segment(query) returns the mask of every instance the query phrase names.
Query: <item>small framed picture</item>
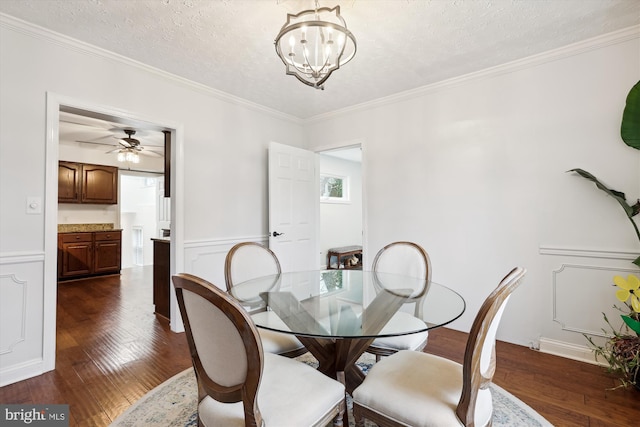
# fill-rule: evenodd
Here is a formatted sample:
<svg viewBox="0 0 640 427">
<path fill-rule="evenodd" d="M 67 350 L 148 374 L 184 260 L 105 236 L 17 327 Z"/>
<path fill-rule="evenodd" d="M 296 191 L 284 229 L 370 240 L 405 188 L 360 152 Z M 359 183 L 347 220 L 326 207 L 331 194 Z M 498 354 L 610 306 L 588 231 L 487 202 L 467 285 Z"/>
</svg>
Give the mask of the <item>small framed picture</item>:
<svg viewBox="0 0 640 427">
<path fill-rule="evenodd" d="M 330 174 L 320 174 L 320 196 L 321 202 L 330 203 L 350 203 L 349 194 L 349 180 L 347 176 L 343 176 Z"/>
</svg>

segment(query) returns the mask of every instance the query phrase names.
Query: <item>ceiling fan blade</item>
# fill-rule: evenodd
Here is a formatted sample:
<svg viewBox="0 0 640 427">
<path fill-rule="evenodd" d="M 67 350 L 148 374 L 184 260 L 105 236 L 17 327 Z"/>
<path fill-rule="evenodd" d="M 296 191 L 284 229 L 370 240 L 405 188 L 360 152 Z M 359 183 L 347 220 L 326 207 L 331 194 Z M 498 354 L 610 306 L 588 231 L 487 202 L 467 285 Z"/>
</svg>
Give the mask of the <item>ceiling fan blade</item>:
<svg viewBox="0 0 640 427">
<path fill-rule="evenodd" d="M 104 152 L 108 154 L 111 153 L 118 152 L 123 148 L 118 147 L 118 148 L 113 149 L 106 152 Z"/>
<path fill-rule="evenodd" d="M 143 150 L 138 152 L 138 154 L 151 157 L 155 157 L 160 158 L 164 157 L 164 156 L 160 154 L 153 151 L 148 150 L 146 151 Z"/>
<path fill-rule="evenodd" d="M 114 147 L 117 145 L 104 142 L 87 141 L 81 140 L 76 140 L 75 142 L 81 143 L 84 144 L 101 145 Z"/>
</svg>

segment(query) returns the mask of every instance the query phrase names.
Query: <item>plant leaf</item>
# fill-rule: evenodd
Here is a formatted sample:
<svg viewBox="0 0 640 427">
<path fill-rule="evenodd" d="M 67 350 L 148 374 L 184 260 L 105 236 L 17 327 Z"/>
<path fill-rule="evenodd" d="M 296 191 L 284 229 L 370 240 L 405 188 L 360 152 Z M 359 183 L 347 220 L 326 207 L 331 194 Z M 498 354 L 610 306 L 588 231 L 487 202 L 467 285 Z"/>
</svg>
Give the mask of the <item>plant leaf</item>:
<svg viewBox="0 0 640 427">
<path fill-rule="evenodd" d="M 640 81 L 631 88 L 626 100 L 626 105 L 623 113 L 621 127 L 621 136 L 624 142 L 629 146 L 636 149 L 640 149 Z"/>
<path fill-rule="evenodd" d="M 634 211 L 632 207 L 626 202 L 625 194 L 621 192 L 614 190 L 610 189 L 600 182 L 595 176 L 588 172 L 582 169 L 577 168 L 567 171 L 570 172 L 574 172 L 587 179 L 595 183 L 597 187 L 608 194 L 616 200 L 622 207 L 629 218 L 630 218 L 634 215 Z"/>
<path fill-rule="evenodd" d="M 633 330 L 636 334 L 640 335 L 640 322 L 634 319 L 627 315 L 621 315 L 622 318 L 629 328 Z"/>
<path fill-rule="evenodd" d="M 640 255 L 639 257 L 635 259 L 632 263 L 638 266 L 639 268 L 640 266 Z"/>
</svg>

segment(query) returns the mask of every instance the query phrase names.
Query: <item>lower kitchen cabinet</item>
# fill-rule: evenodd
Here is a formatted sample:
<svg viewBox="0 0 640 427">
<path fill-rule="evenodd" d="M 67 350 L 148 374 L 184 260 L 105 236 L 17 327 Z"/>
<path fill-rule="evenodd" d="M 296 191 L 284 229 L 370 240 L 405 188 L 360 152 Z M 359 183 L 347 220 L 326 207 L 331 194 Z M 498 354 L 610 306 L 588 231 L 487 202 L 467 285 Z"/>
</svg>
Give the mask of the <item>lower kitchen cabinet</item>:
<svg viewBox="0 0 640 427">
<path fill-rule="evenodd" d="M 172 287 L 170 273 L 170 239 L 157 239 L 153 238 L 154 246 L 154 250 L 153 257 L 154 261 L 153 272 L 153 301 L 155 308 L 155 313 L 167 319 L 170 319 L 170 295 Z"/>
<path fill-rule="evenodd" d="M 120 273 L 121 265 L 121 230 L 109 230 L 111 231 L 67 233 L 58 233 L 58 279 L 62 280 L 104 274 L 115 274 Z"/>
<path fill-rule="evenodd" d="M 121 231 L 94 232 L 95 252 L 93 267 L 94 265 L 93 273 L 116 273 L 120 272 L 121 266 Z"/>
<path fill-rule="evenodd" d="M 58 235 L 58 278 L 68 278 L 92 274 L 93 268 L 93 233 L 66 233 Z"/>
</svg>

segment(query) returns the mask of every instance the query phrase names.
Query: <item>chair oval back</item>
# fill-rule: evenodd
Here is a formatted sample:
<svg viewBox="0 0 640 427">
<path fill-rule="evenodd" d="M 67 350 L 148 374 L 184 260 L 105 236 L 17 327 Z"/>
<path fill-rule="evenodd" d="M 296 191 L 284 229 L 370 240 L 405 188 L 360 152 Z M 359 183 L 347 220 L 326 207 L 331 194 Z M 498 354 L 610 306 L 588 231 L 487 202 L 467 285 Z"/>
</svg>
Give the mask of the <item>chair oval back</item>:
<svg viewBox="0 0 640 427">
<path fill-rule="evenodd" d="M 427 252 L 419 245 L 412 242 L 399 241 L 388 244 L 377 253 L 373 261 L 372 270 L 385 273 L 400 274 L 411 277 L 430 279 L 431 273 L 430 262 Z"/>
<path fill-rule="evenodd" d="M 240 283 L 261 276 L 266 276 L 271 274 L 276 275 L 281 273 L 281 267 L 279 261 L 274 253 L 269 249 L 258 243 L 252 242 L 243 242 L 233 246 L 225 258 L 225 280 L 227 291 L 231 291 L 234 284 Z"/>
<path fill-rule="evenodd" d="M 489 425 L 492 414 L 488 414 L 489 419 L 478 419 L 478 414 L 482 413 L 485 418 L 487 411 L 476 411 L 478 401 L 491 403 L 491 394 L 488 388 L 495 372 L 495 347 L 496 333 L 500 320 L 511 294 L 520 284 L 526 272 L 524 268 L 516 267 L 502 279 L 497 287 L 487 298 L 478 312 L 472 326 L 466 346 L 463 367 L 463 387 L 461 397 L 456 410 L 457 416 L 468 426 L 478 426 Z"/>
<path fill-rule="evenodd" d="M 419 245 L 415 243 L 406 241 L 398 241 L 389 244 L 382 248 L 375 256 L 372 265 L 373 272 L 396 274 L 423 279 L 425 280 L 425 287 L 421 289 L 416 289 L 411 299 L 407 300 L 407 303 L 415 302 L 415 315 L 422 319 L 422 305 L 419 300 L 427 293 L 431 280 L 431 266 L 430 259 L 426 251 Z M 393 286 L 393 280 L 385 280 L 381 277 L 376 276 L 374 283 L 378 289 L 383 288 L 388 289 Z M 398 286 L 402 287 L 407 284 L 399 281 Z"/>
<path fill-rule="evenodd" d="M 242 394 L 255 397 L 263 364 L 263 353 L 260 338 L 249 316 L 238 303 L 223 291 L 203 279 L 187 274 L 177 274 L 173 279 L 177 298 L 185 328 L 186 335 L 199 385 L 200 400 L 208 394 L 218 401 L 229 403 L 242 401 Z"/>
</svg>

